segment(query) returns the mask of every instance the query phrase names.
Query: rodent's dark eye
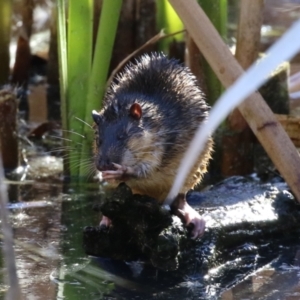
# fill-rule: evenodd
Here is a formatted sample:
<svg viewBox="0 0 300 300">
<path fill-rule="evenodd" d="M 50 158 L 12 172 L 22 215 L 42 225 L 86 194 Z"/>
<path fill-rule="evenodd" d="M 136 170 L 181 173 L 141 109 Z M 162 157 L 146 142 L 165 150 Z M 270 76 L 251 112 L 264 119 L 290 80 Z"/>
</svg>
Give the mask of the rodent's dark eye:
<svg viewBox="0 0 300 300">
<path fill-rule="evenodd" d="M 130 108 L 129 113 L 132 118 L 136 120 L 140 120 L 140 119 L 142 116 L 142 110 L 141 106 L 137 103 L 133 103 Z"/>
</svg>

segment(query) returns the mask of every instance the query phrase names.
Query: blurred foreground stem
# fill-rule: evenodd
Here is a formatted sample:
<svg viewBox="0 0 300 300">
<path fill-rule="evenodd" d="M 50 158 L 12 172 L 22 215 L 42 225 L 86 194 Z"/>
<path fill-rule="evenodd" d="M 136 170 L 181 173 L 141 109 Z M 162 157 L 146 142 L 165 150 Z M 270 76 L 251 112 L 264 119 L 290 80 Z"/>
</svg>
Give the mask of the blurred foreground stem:
<svg viewBox="0 0 300 300">
<path fill-rule="evenodd" d="M 11 25 L 12 5 L 12 1 L 10 0 L 1 0 L 0 3 L 0 59 L 1 63 L 0 82 L 0 86 L 7 83 L 9 78 L 9 61 L 10 57 L 9 53 L 10 33 Z"/>
</svg>

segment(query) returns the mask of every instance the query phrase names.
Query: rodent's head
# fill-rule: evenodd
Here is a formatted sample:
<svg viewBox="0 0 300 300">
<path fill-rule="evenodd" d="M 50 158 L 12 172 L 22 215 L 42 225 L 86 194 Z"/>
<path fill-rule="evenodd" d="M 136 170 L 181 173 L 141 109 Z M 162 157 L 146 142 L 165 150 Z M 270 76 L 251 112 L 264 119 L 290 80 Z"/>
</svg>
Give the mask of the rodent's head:
<svg viewBox="0 0 300 300">
<path fill-rule="evenodd" d="M 144 126 L 143 121 L 143 110 L 140 104 L 136 103 L 131 103 L 126 107 L 119 108 L 116 103 L 113 103 L 99 113 L 95 111 L 92 112 L 92 116 L 95 123 L 94 129 L 96 129 L 95 136 L 94 150 L 95 154 L 95 162 L 96 166 L 99 171 L 112 170 L 114 169 L 113 163 L 119 164 L 125 166 L 135 167 L 141 165 L 142 161 L 143 166 L 147 165 L 149 160 L 153 160 L 153 153 L 155 146 L 153 143 L 153 138 Z M 137 176 L 144 176 L 147 171 L 144 166 L 137 169 Z"/>
</svg>

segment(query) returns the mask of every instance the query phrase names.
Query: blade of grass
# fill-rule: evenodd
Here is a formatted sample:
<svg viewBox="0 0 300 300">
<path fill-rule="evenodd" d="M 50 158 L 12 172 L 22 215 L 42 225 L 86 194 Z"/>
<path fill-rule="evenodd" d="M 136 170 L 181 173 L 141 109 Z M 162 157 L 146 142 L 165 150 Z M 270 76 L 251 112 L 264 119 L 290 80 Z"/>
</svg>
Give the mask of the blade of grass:
<svg viewBox="0 0 300 300">
<path fill-rule="evenodd" d="M 63 132 L 63 142 L 66 149 L 67 143 L 67 138 L 68 136 L 65 130 L 68 128 L 68 124 L 67 117 L 68 113 L 67 100 L 67 86 L 68 82 L 67 63 L 67 44 L 66 23 L 67 25 L 66 19 L 65 0 L 58 0 L 57 5 L 56 12 L 53 8 L 53 14 L 56 13 L 57 17 L 57 21 L 58 37 L 57 41 L 58 51 L 58 58 L 60 81 L 60 90 L 61 112 L 61 116 Z M 64 159 L 64 174 L 69 176 L 69 163 L 68 159 Z"/>
<path fill-rule="evenodd" d="M 166 34 L 170 34 L 171 32 L 175 32 L 183 30 L 183 24 L 182 22 L 173 8 L 167 0 L 158 0 L 156 1 L 157 11 L 157 27 L 159 31 L 164 30 Z M 174 36 L 165 39 L 159 42 L 159 50 L 164 52 L 167 53 L 169 52 L 169 45 L 174 39 L 177 41 L 182 41 L 184 34 L 180 34 L 175 37 L 172 37 Z"/>
<path fill-rule="evenodd" d="M 62 129 L 67 129 L 67 103 L 66 99 L 67 87 L 68 78 L 67 69 L 67 46 L 66 23 L 65 0 L 57 0 L 57 16 L 58 40 L 58 49 L 59 63 L 60 85 L 61 111 L 62 125 Z"/>
<path fill-rule="evenodd" d="M 109 67 L 119 19 L 119 17 L 122 5 L 122 0 L 104 0 L 103 2 L 97 36 L 91 73 L 88 86 L 87 101 L 85 109 L 85 115 L 84 120 L 87 124 L 91 122 L 91 114 L 92 110 L 101 108 L 102 100 L 104 96 Z M 84 162 L 91 150 L 91 145 L 93 138 L 93 132 L 88 125 L 84 125 L 84 134 L 86 138 L 83 142 L 83 145 L 81 153 L 81 160 Z M 83 165 L 80 169 L 80 175 L 84 175 L 86 172 Z"/>
<path fill-rule="evenodd" d="M 68 130 L 82 134 L 84 125 L 75 118 L 84 119 L 85 116 L 86 98 L 88 91 L 89 78 L 91 70 L 92 54 L 93 13 L 93 0 L 81 0 L 79 1 L 69 1 L 68 30 L 68 38 L 67 51 L 68 65 L 67 69 L 68 77 L 67 98 L 68 116 Z M 79 170 L 79 165 L 70 163 L 70 176 L 78 176 Z M 72 139 L 74 145 L 82 144 L 82 137 L 75 135 Z M 76 149 L 74 154 L 78 154 L 78 162 L 80 158 L 80 149 Z"/>
<path fill-rule="evenodd" d="M 214 0 L 210 1 L 202 0 L 198 0 L 199 3 L 223 39 L 227 39 L 227 0 Z M 205 79 L 207 88 L 207 94 L 208 100 L 211 105 L 217 100 L 223 91 L 223 88 L 221 83 L 208 63 L 204 60 L 203 68 L 204 68 Z"/>
</svg>

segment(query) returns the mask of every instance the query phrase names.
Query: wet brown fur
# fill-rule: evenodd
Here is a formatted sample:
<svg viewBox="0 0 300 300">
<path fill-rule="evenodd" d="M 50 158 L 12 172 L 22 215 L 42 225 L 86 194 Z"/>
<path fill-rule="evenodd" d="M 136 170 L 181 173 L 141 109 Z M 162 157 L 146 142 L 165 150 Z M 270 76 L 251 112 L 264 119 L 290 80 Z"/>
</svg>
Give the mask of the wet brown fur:
<svg viewBox="0 0 300 300">
<path fill-rule="evenodd" d="M 145 149 L 147 154 L 136 155 L 136 163 L 149 163 L 152 167 L 151 175 L 148 174 L 147 178 L 132 178 L 125 182 L 137 193 L 148 195 L 156 199 L 161 203 L 165 200 L 167 195 L 170 190 L 176 176 L 180 164 L 184 154 L 182 147 L 178 147 L 178 151 L 174 151 L 179 155 L 174 156 L 169 163 L 162 167 L 160 166 L 162 154 L 161 152 L 157 160 L 152 155 L 153 151 L 158 151 L 150 145 L 154 145 L 156 140 L 155 133 L 148 136 L 148 141 L 143 140 L 143 144 L 145 142 L 150 146 Z M 201 155 L 199 157 L 195 165 L 189 174 L 180 192 L 185 194 L 189 190 L 194 188 L 201 181 L 203 176 L 207 172 L 207 168 L 210 158 L 211 160 L 212 139 L 210 139 Z M 134 153 L 141 143 L 141 141 L 133 140 L 128 143 L 128 148 Z"/>
<path fill-rule="evenodd" d="M 173 183 L 183 156 L 194 134 L 198 127 L 207 117 L 207 112 L 208 108 L 204 101 L 200 90 L 196 85 L 194 78 L 189 72 L 185 70 L 186 74 L 177 73 L 179 68 L 174 62 L 176 74 L 170 72 L 170 76 L 177 90 L 174 95 L 179 94 L 183 76 L 189 76 L 186 83 L 191 91 L 191 97 L 196 98 L 192 101 L 176 100 L 182 107 L 186 107 L 185 114 L 185 118 L 179 119 L 176 124 L 177 132 L 174 125 L 166 123 L 166 111 L 162 112 L 159 106 L 164 104 L 162 99 L 158 106 L 156 102 L 152 103 L 145 101 L 140 101 L 143 111 L 156 117 L 151 122 L 147 122 L 141 119 L 139 124 L 132 121 L 123 125 L 118 130 L 125 130 L 129 136 L 122 147 L 117 150 L 117 146 L 113 143 L 105 148 L 106 155 L 110 155 L 114 152 L 120 153 L 120 161 L 112 161 L 118 164 L 133 167 L 136 171 L 136 176 L 131 176 L 126 180 L 126 184 L 132 188 L 135 193 L 144 194 L 154 197 L 160 202 L 164 201 Z M 127 71 L 118 78 L 119 84 L 113 85 L 106 98 L 106 105 L 100 113 L 104 120 L 102 126 L 114 126 L 116 122 L 113 116 L 116 104 L 120 105 L 121 101 L 114 98 L 114 94 L 120 93 L 121 88 L 127 92 L 126 85 L 132 78 L 138 67 L 132 64 Z M 210 159 L 213 143 L 211 138 L 207 143 L 204 150 L 187 178 L 185 183 L 180 192 L 185 193 L 201 181 L 203 175 L 207 170 L 207 166 Z M 169 132 L 176 135 L 176 140 L 172 145 L 170 151 L 166 146 L 166 138 Z M 130 126 L 137 126 L 143 128 L 143 134 L 130 134 Z M 95 141 L 94 148 L 96 162 L 103 155 Z M 121 105 L 129 109 L 132 102 L 125 100 Z M 139 102 L 139 94 L 133 94 L 133 103 Z M 95 126 L 96 134 L 102 136 L 102 133 L 98 132 L 101 126 Z M 196 104 L 199 100 L 199 109 L 194 114 Z M 122 114 L 118 109 L 116 114 Z M 146 110 L 149 105 L 150 107 L 149 111 Z M 144 60 L 150 59 L 147 56 Z M 108 114 L 110 108 L 112 112 Z M 182 124 L 179 122 L 187 122 Z M 201 110 L 203 107 L 203 114 Z"/>
</svg>

